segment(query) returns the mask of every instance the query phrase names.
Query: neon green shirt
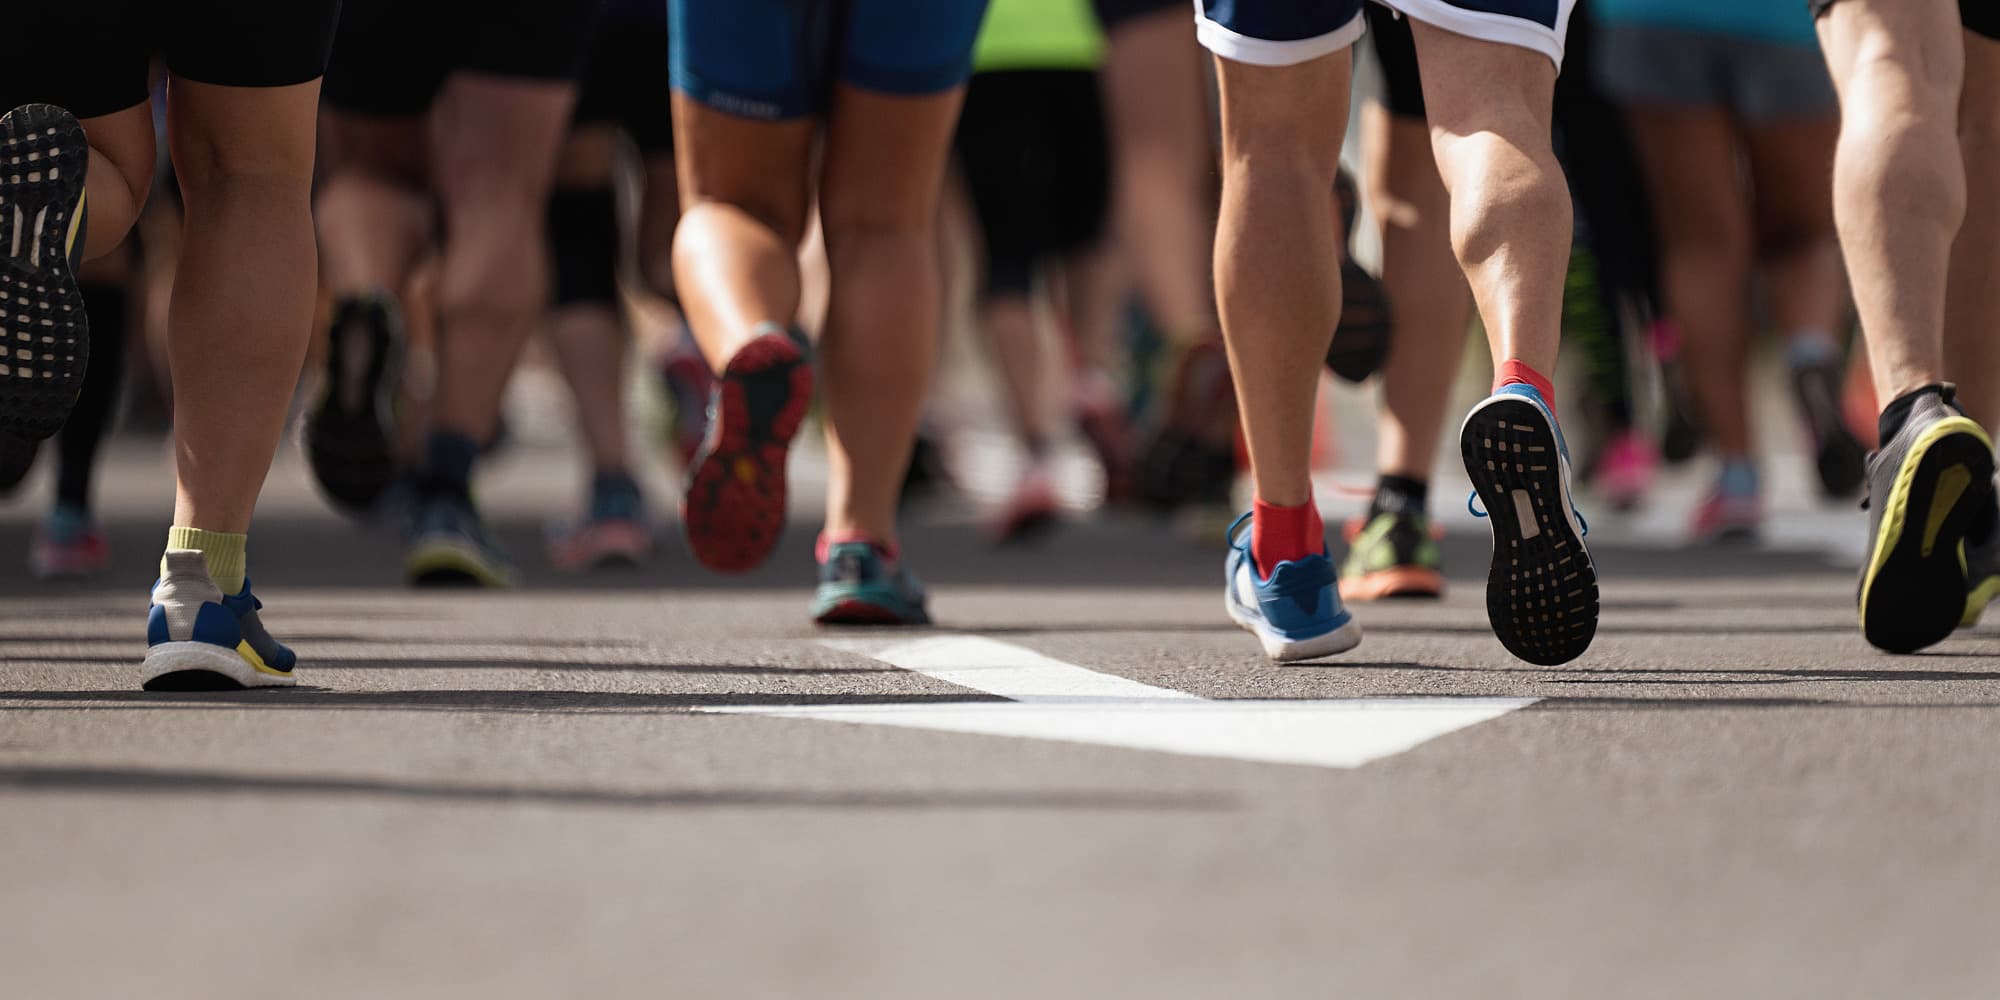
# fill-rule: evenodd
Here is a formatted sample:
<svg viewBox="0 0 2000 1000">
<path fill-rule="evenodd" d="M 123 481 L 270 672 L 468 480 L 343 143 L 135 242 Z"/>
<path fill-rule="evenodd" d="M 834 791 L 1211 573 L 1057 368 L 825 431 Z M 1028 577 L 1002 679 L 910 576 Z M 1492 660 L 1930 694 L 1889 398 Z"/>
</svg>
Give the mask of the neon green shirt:
<svg viewBox="0 0 2000 1000">
<path fill-rule="evenodd" d="M 1087 0 L 991 0 L 974 51 L 974 72 L 1044 69 L 1097 69 L 1101 60 L 1104 39 Z"/>
</svg>

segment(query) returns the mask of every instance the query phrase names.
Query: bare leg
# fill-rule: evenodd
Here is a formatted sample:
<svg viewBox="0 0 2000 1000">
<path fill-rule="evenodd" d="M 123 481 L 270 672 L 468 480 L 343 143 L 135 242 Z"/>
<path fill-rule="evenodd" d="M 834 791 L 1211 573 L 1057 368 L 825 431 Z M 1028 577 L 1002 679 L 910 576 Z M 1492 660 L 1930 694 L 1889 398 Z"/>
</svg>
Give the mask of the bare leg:
<svg viewBox="0 0 2000 1000">
<path fill-rule="evenodd" d="M 2000 42 L 1964 31 L 1966 58 L 1959 135 L 1969 192 L 1966 216 L 1954 243 L 1946 306 L 1943 349 L 1945 368 L 1959 387 L 1959 398 L 1969 415 L 1992 433 L 2000 429 L 2000 171 L 1994 168 L 2000 161 Z"/>
<path fill-rule="evenodd" d="M 1571 242 L 1572 206 L 1550 139 L 1555 66 L 1544 55 L 1522 48 L 1464 37 L 1418 21 L 1412 21 L 1436 159 L 1451 200 L 1452 243 L 1486 325 L 1493 361 L 1518 360 L 1545 374 L 1553 372 L 1559 344 L 1562 296 Z"/>
<path fill-rule="evenodd" d="M 147 198 L 154 169 L 156 150 L 151 101 L 129 109 L 80 121 L 91 151 L 86 180 L 87 219 L 84 240 L 85 258 L 99 258 L 116 250 L 134 225 Z"/>
<path fill-rule="evenodd" d="M 1310 453 L 1318 375 L 1342 305 L 1335 228 L 1320 221 L 1334 218 L 1334 188 L 1350 87 L 1351 54 L 1345 50 L 1292 66 L 1264 67 L 1217 58 L 1222 104 L 1224 184 L 1215 255 L 1215 281 L 1234 379 L 1244 390 L 1240 403 L 1258 499 L 1274 506 L 1293 507 L 1311 502 Z"/>
<path fill-rule="evenodd" d="M 994 354 L 1001 383 L 1022 444 L 1031 455 L 1039 457 L 1047 448 L 1052 432 L 1049 426 L 1047 402 L 1042 391 L 1047 371 L 1042 349 L 1042 335 L 1035 320 L 1035 310 L 1031 297 L 1015 293 L 989 297 L 980 310 L 980 325 L 985 338 Z"/>
<path fill-rule="evenodd" d="M 888 96 L 843 86 L 836 91 L 828 132 L 821 188 L 821 209 L 832 287 L 821 351 L 830 465 L 826 530 L 830 536 L 857 534 L 884 544 L 895 544 L 898 499 L 936 360 L 942 306 L 937 247 L 937 221 L 951 138 L 964 88 L 925 97 Z"/>
<path fill-rule="evenodd" d="M 666 299 L 677 303 L 673 272 L 672 249 L 681 214 L 680 195 L 675 159 L 671 154 L 657 154 L 646 157 L 643 163 L 643 191 L 637 240 L 640 277 L 648 289 Z"/>
<path fill-rule="evenodd" d="M 353 115 L 329 109 L 322 112 L 321 137 L 328 156 L 314 206 L 325 280 L 336 298 L 372 293 L 398 297 L 431 241 L 432 223 L 426 135 L 421 119 L 387 120 Z"/>
<path fill-rule="evenodd" d="M 1451 386 L 1457 375 L 1472 308 L 1470 291 L 1453 255 L 1449 224 L 1449 197 L 1436 168 L 1427 124 L 1421 119 L 1399 118 L 1373 102 L 1363 111 L 1366 198 L 1382 229 L 1382 279 L 1395 312 L 1396 343 L 1383 371 L 1377 462 L 1380 473 L 1427 481 L 1432 477 Z"/>
<path fill-rule="evenodd" d="M 178 479 L 175 525 L 212 531 L 245 532 L 278 441 L 309 337 L 317 279 L 310 200 L 318 81 L 289 87 L 254 89 L 220 87 L 173 79 L 169 110 L 173 157 L 188 211 L 170 318 L 170 358 L 176 398 L 175 430 Z"/>
<path fill-rule="evenodd" d="M 577 416 L 595 473 L 624 471 L 629 463 L 624 410 L 624 364 L 629 337 L 618 302 L 614 300 L 591 299 L 558 304 L 550 316 L 549 337 L 560 370 L 572 391 Z M 607 126 L 587 126 L 575 128 L 561 150 L 555 182 L 557 192 L 576 191 L 609 198 L 616 134 Z M 616 245 L 604 249 L 615 262 Z M 616 241 L 616 228 L 609 235 Z"/>
<path fill-rule="evenodd" d="M 1954 5 L 1899 0 L 1847 0 L 1834 6 L 1817 21 L 1820 39 L 1841 100 L 1843 122 L 1834 166 L 1835 217 L 1882 404 L 1944 377 L 1942 338 L 1946 279 L 1953 241 L 1966 210 L 1966 175 L 1955 130 L 1966 48 Z"/>
<path fill-rule="evenodd" d="M 797 247 L 803 232 L 808 201 L 806 168 L 814 134 L 812 121 L 763 122 L 740 118 L 710 109 L 678 92 L 673 97 L 683 212 L 673 242 L 673 276 L 690 329 L 712 369 L 719 372 L 763 322 L 790 327 L 798 311 L 800 287 Z"/>
<path fill-rule="evenodd" d="M 1682 332 L 1684 354 L 1703 427 L 1726 460 L 1750 456 L 1752 440 L 1746 397 L 1748 282 L 1753 253 L 1746 195 L 1738 178 L 1738 139 L 1734 125 L 1724 111 L 1641 107 L 1631 109 L 1629 120 L 1653 201 L 1665 307 Z"/>
<path fill-rule="evenodd" d="M 1792 336 L 1804 332 L 1833 333 L 1847 320 L 1847 293 L 1833 217 L 1832 177 L 1826 168 L 1838 141 L 1838 119 L 1831 114 L 1824 118 L 1753 125 L 1743 130 L 1754 190 L 1757 258 L 1770 284 L 1772 317 L 1781 332 Z"/>
<path fill-rule="evenodd" d="M 1215 308 L 1209 285 L 1210 225 L 1214 162 L 1206 115 L 1207 95 L 1199 48 L 1186 11 L 1172 10 L 1136 18 L 1117 27 L 1109 37 L 1102 72 L 1114 161 L 1115 219 L 1145 301 L 1156 323 L 1179 344 L 1209 334 L 1215 327 Z"/>
<path fill-rule="evenodd" d="M 576 91 L 572 84 L 461 73 L 448 81 L 433 113 L 432 127 L 438 188 L 445 221 L 445 245 L 439 293 L 441 320 L 434 425 L 480 443 L 491 440 L 503 396 L 520 351 L 543 313 L 547 296 L 546 208 L 558 147 Z"/>
</svg>

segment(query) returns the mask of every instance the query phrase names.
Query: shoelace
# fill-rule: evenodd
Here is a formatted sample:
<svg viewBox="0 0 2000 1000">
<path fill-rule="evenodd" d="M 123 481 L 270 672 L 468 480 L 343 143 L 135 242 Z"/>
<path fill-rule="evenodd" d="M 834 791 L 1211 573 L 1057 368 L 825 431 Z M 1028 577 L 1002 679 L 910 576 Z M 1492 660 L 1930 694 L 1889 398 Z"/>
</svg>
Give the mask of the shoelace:
<svg viewBox="0 0 2000 1000">
<path fill-rule="evenodd" d="M 1478 495 L 1476 490 L 1469 493 L 1466 505 L 1469 512 L 1475 517 L 1481 519 L 1489 518 L 1490 514 L 1477 506 Z M 1579 523 L 1583 536 L 1587 537 L 1589 533 L 1589 524 L 1579 509 L 1572 505 L 1571 513 Z"/>
</svg>

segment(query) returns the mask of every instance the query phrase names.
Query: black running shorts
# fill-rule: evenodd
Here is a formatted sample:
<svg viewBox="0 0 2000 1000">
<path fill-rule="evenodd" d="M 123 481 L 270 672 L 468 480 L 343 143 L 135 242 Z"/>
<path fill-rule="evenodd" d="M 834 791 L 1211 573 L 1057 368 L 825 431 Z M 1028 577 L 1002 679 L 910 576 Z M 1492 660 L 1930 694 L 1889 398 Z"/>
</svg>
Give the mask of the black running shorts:
<svg viewBox="0 0 2000 1000">
<path fill-rule="evenodd" d="M 1108 215 L 1109 171 L 1104 119 L 1096 72 L 1084 70 L 1025 70 L 977 73 L 969 80 L 955 146 L 986 244 L 986 286 L 989 294 L 1026 294 L 1036 269 L 1044 263 L 1090 247 L 1103 233 Z"/>
<path fill-rule="evenodd" d="M 577 124 L 612 124 L 628 133 L 643 154 L 669 153 L 673 150 L 669 37 L 663 4 L 658 17 L 607 12 L 591 45 L 574 116 Z"/>
<path fill-rule="evenodd" d="M 1961 20 L 1965 28 L 1990 39 L 2000 40 L 2000 0 L 1960 0 Z M 1824 14 L 1838 0 L 1808 0 L 1809 6 L 1815 18 Z M 1889 2 L 1914 2 L 1914 0 L 1889 0 Z"/>
<path fill-rule="evenodd" d="M 85 120 L 142 105 L 149 97 L 152 59 L 160 56 L 170 74 L 193 82 L 232 87 L 277 87 L 306 83 L 324 74 L 341 0 L 26 0 L 8 3 L 0 24 L 8 43 L 6 55 L 0 59 L 0 110 L 35 101 L 54 104 Z"/>
<path fill-rule="evenodd" d="M 425 113 L 450 74 L 459 71 L 550 81 L 576 81 L 582 72 L 603 0 L 346 0 L 323 92 L 328 107 L 357 115 L 403 117 Z M 293 0 L 264 0 L 275 4 Z"/>
<path fill-rule="evenodd" d="M 1409 21 L 1381 4 L 1369 3 L 1364 8 L 1370 38 L 1382 72 L 1383 82 L 1381 103 L 1393 116 L 1421 120 L 1427 116 L 1414 40 Z"/>
</svg>

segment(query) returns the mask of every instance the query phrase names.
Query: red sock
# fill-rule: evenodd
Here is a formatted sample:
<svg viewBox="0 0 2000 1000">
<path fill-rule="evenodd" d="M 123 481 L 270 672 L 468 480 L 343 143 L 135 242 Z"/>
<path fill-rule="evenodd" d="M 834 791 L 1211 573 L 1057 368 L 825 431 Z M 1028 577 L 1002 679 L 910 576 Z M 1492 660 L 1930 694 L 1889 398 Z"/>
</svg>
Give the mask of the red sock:
<svg viewBox="0 0 2000 1000">
<path fill-rule="evenodd" d="M 1548 378 L 1525 363 L 1517 360 L 1509 360 L 1502 363 L 1497 370 L 1493 387 L 1494 392 L 1508 384 L 1523 384 L 1535 388 L 1553 416 L 1555 412 L 1555 394 L 1552 384 Z"/>
<path fill-rule="evenodd" d="M 1323 522 L 1315 505 L 1311 503 L 1289 507 L 1270 505 L 1259 499 L 1254 502 L 1252 526 L 1252 554 L 1260 574 L 1267 577 L 1281 563 L 1323 553 L 1325 549 Z"/>
</svg>

